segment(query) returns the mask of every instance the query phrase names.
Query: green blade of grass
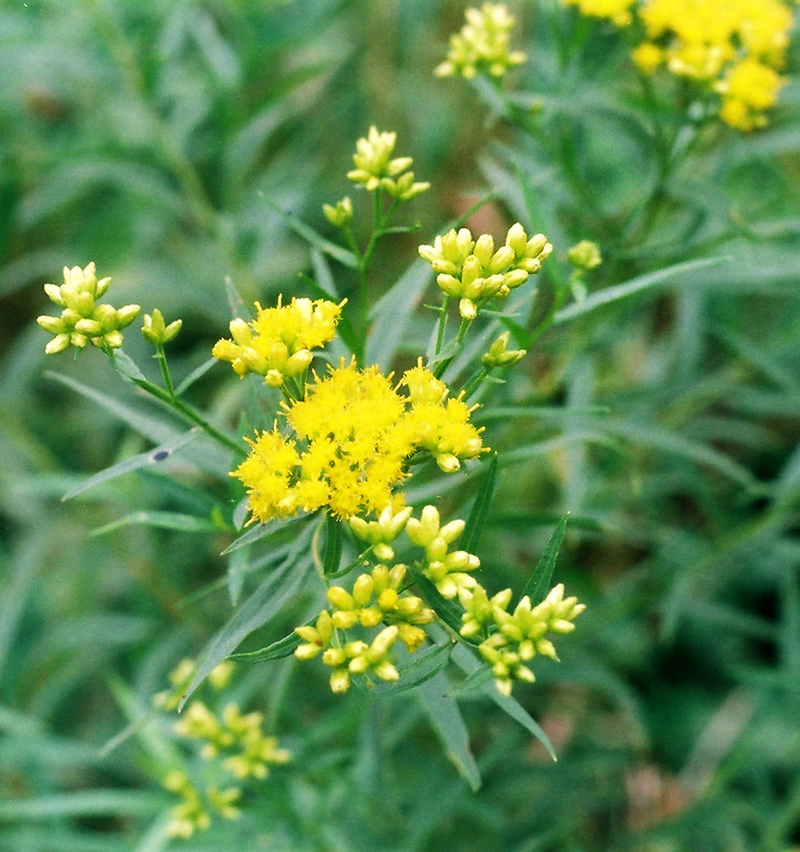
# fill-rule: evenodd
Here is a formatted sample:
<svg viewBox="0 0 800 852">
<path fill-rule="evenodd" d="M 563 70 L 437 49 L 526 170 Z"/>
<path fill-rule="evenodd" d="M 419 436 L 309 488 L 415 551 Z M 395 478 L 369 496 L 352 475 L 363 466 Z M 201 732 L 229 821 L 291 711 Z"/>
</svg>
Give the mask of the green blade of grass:
<svg viewBox="0 0 800 852">
<path fill-rule="evenodd" d="M 573 303 L 557 312 L 553 319 L 553 324 L 559 324 L 621 299 L 635 294 L 669 281 L 680 275 L 686 275 L 702 269 L 730 262 L 730 257 L 715 257 L 693 260 L 677 264 L 638 277 L 618 285 L 611 286 L 590 295 L 580 303 Z"/>
<path fill-rule="evenodd" d="M 480 772 L 469 745 L 469 738 L 465 722 L 455 699 L 447 695 L 450 685 L 441 670 L 435 676 L 419 685 L 416 694 L 423 709 L 434 730 L 438 736 L 448 756 L 464 779 L 468 782 L 473 791 L 477 792 L 481 785 Z"/>
<path fill-rule="evenodd" d="M 559 550 L 561 546 L 568 518 L 568 513 L 561 518 L 558 525 L 550 537 L 537 565 L 523 589 L 522 596 L 528 596 L 532 606 L 535 606 L 545 598 L 549 589 Z"/>
</svg>

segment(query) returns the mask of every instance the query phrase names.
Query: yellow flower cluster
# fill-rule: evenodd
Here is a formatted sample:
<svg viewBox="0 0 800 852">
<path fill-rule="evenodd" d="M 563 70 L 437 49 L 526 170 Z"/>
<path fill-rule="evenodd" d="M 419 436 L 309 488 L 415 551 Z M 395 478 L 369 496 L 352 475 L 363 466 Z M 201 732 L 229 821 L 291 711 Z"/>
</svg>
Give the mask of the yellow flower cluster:
<svg viewBox="0 0 800 852">
<path fill-rule="evenodd" d="M 581 14 L 610 20 L 618 26 L 628 26 L 632 21 L 631 8 L 636 0 L 563 0 L 565 5 L 573 5 L 577 7 Z"/>
<path fill-rule="evenodd" d="M 183 768 L 172 768 L 163 779 L 163 786 L 180 797 L 180 802 L 171 809 L 167 832 L 169 836 L 189 838 L 198 830 L 206 830 L 210 825 L 214 814 L 230 820 L 241 816 L 236 803 L 243 793 L 240 785 L 222 787 L 210 780 L 229 780 L 232 775 L 240 782 L 253 778 L 261 780 L 267 777 L 270 766 L 285 764 L 291 759 L 291 753 L 278 747 L 277 738 L 265 736 L 262 729 L 264 718 L 260 712 L 242 714 L 236 704 L 228 704 L 219 716 L 197 699 L 173 727 L 178 737 L 201 742 L 200 758 L 213 763 L 206 765 L 200 782 Z M 195 665 L 190 659 L 181 661 L 169 677 L 172 688 L 155 696 L 154 705 L 165 710 L 175 709 L 193 677 Z M 207 679 L 217 692 L 228 684 L 233 668 L 233 662 L 224 661 L 212 670 Z"/>
<path fill-rule="evenodd" d="M 617 26 L 626 26 L 638 17 L 648 37 L 633 51 L 633 59 L 643 72 L 650 73 L 663 65 L 674 75 L 689 78 L 709 87 L 721 96 L 719 115 L 729 125 L 746 131 L 766 124 L 764 112 L 774 105 L 784 81 L 779 72 L 783 67 L 793 21 L 791 4 L 782 0 L 727 0 L 723 3 L 707 0 L 562 0 L 566 5 L 575 5 L 584 14 L 611 19 Z"/>
<path fill-rule="evenodd" d="M 166 828 L 168 836 L 188 839 L 198 830 L 204 831 L 210 827 L 213 813 L 217 813 L 225 819 L 233 820 L 240 816 L 240 810 L 235 804 L 241 796 L 241 788 L 235 786 L 223 789 L 213 785 L 199 790 L 185 771 L 176 769 L 169 772 L 163 780 L 163 786 L 171 792 L 178 794 L 181 798 L 181 802 L 173 807 L 170 813 L 171 818 Z"/>
<path fill-rule="evenodd" d="M 433 71 L 439 78 L 460 75 L 467 79 L 474 78 L 479 72 L 484 71 L 497 78 L 502 77 L 508 69 L 524 62 L 526 57 L 523 52 L 510 50 L 510 32 L 515 22 L 504 4 L 486 2 L 480 9 L 470 8 L 465 11 L 466 22 L 459 33 L 453 34 L 449 40 L 449 50 L 446 60 Z"/>
<path fill-rule="evenodd" d="M 472 410 L 461 398 L 447 399 L 447 387 L 421 365 L 407 372 L 397 387 L 374 366 L 359 371 L 354 363 L 342 364 L 307 389 L 305 400 L 284 404 L 284 416 L 295 437 L 286 437 L 276 426 L 252 441 L 249 456 L 232 474 L 244 483 L 253 519 L 265 522 L 276 517 L 289 517 L 300 510 L 312 511 L 325 506 L 338 518 L 381 511 L 391 502 L 392 488 L 406 477 L 405 461 L 418 450 L 428 450 L 445 472 L 457 470 L 461 459 L 475 458 L 484 450 L 479 431 L 468 421 Z M 410 387 L 408 397 L 398 392 L 402 384 Z"/>
<path fill-rule="evenodd" d="M 540 272 L 542 261 L 549 256 L 553 248 L 542 233 L 529 238 L 521 224 L 516 222 L 508 231 L 505 244 L 496 250 L 492 236 L 484 233 L 475 241 L 467 227 L 435 238 L 434 246 L 424 245 L 419 247 L 419 254 L 430 263 L 437 276 L 437 284 L 446 294 L 460 299 L 459 308 L 461 316 L 466 319 L 474 319 L 480 304 L 491 298 L 506 299 L 513 289 L 525 283 L 530 275 Z"/>
<path fill-rule="evenodd" d="M 283 306 L 279 295 L 277 307 L 265 309 L 256 301 L 257 317 L 251 323 L 239 318 L 231 321 L 229 327 L 233 339 L 220 339 L 213 348 L 212 356 L 231 363 L 240 378 L 251 372 L 265 377 L 265 382 L 272 387 L 280 387 L 286 378 L 298 375 L 308 368 L 313 358 L 312 349 L 319 348 L 333 338 L 345 300 L 338 304 L 325 300 L 312 300 L 305 298 L 293 298 L 289 305 Z"/>
<path fill-rule="evenodd" d="M 228 755 L 222 760 L 222 768 L 230 772 L 241 781 L 251 776 L 262 780 L 267 777 L 270 765 L 279 765 L 288 762 L 292 756 L 287 750 L 277 748 L 277 738 L 264 736 L 262 729 L 263 714 L 256 712 L 242 714 L 236 704 L 228 704 L 219 717 L 200 701 L 194 701 L 173 728 L 179 736 L 204 741 L 201 756 L 208 761 L 222 754 Z"/>
<path fill-rule="evenodd" d="M 396 132 L 379 132 L 375 126 L 371 126 L 367 136 L 357 140 L 356 149 L 353 159 L 356 168 L 347 173 L 347 177 L 355 183 L 362 184 L 369 192 L 383 188 L 395 199 L 406 201 L 427 190 L 431 185 L 427 182 L 414 182 L 414 172 L 409 170 L 413 162 L 411 157 L 392 157 L 396 141 Z M 326 214 L 333 223 L 341 226 L 348 223 L 352 215 L 352 209 L 349 199 L 343 199 L 336 208 L 328 208 Z"/>
<path fill-rule="evenodd" d="M 83 269 L 77 266 L 63 269 L 64 282 L 61 286 L 48 283 L 44 285 L 45 292 L 52 302 L 63 309 L 59 317 L 45 315 L 37 318 L 37 323 L 46 331 L 56 336 L 45 347 L 46 354 L 56 354 L 70 347 L 83 348 L 89 343 L 101 348 L 119 348 L 123 341 L 121 330 L 131 324 L 140 311 L 140 306 L 132 304 L 115 310 L 111 305 L 95 303 L 107 292 L 111 282 L 109 276 L 97 281 L 95 265 L 92 261 Z"/>
</svg>

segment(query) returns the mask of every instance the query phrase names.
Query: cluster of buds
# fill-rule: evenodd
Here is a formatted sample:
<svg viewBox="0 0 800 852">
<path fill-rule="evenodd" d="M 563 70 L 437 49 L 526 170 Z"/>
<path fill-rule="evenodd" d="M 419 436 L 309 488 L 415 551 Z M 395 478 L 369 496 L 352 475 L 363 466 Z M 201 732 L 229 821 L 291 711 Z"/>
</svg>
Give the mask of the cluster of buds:
<svg viewBox="0 0 800 852">
<path fill-rule="evenodd" d="M 63 310 L 59 317 L 45 315 L 37 318 L 38 324 L 46 331 L 56 336 L 45 347 L 46 354 L 60 353 L 70 346 L 83 348 L 89 343 L 104 349 L 120 348 L 123 341 L 121 330 L 130 325 L 140 312 L 140 306 L 132 304 L 116 309 L 108 304 L 97 304 L 97 300 L 107 293 L 112 278 L 107 277 L 97 281 L 95 263 L 90 263 L 83 269 L 77 266 L 71 268 L 63 267 L 64 285 L 44 284 L 44 290 L 51 301 Z"/>
<path fill-rule="evenodd" d="M 521 224 L 516 222 L 508 231 L 505 244 L 496 250 L 492 236 L 484 233 L 474 241 L 469 229 L 452 230 L 444 236 L 437 236 L 433 245 L 419 246 L 419 252 L 437 274 L 437 285 L 448 295 L 460 299 L 459 308 L 461 316 L 466 319 L 474 319 L 480 304 L 490 298 L 506 299 L 512 290 L 525 283 L 530 275 L 540 272 L 542 261 L 552 253 L 552 246 L 541 233 L 529 238 Z"/>
<path fill-rule="evenodd" d="M 585 605 L 578 603 L 575 597 L 563 598 L 564 586 L 560 584 L 553 588 L 542 602 L 532 607 L 529 597 L 524 596 L 512 613 L 507 612 L 512 593 L 509 588 L 489 599 L 482 586 L 459 590 L 459 598 L 465 610 L 461 635 L 467 638 L 477 638 L 489 634 L 479 646 L 479 652 L 492 670 L 498 690 L 505 695 L 510 695 L 514 679 L 532 682 L 536 679 L 530 669 L 523 664 L 538 654 L 557 659 L 555 648 L 545 633 L 564 634 L 574 630 L 573 620 L 584 611 Z"/>
<path fill-rule="evenodd" d="M 145 340 L 155 346 L 160 346 L 173 340 L 179 332 L 182 326 L 182 320 L 178 319 L 168 324 L 165 323 L 162 313 L 159 309 L 154 309 L 153 314 L 145 314 L 143 319 L 142 334 Z"/>
<path fill-rule="evenodd" d="M 330 679 L 330 685 L 333 693 L 343 693 L 349 689 L 352 675 L 373 675 L 382 681 L 397 681 L 400 675 L 388 655 L 399 635 L 399 627 L 395 624 L 383 628 L 374 638 L 370 644 L 362 640 L 351 641 L 341 645 L 335 644 L 338 639 L 333 618 L 330 612 L 322 610 L 314 625 L 304 625 L 294 629 L 304 642 L 295 651 L 295 657 L 304 660 L 312 659 L 321 653 L 323 663 L 333 669 Z"/>
<path fill-rule="evenodd" d="M 425 638 L 425 633 L 419 625 L 431 623 L 435 616 L 434 611 L 424 606 L 421 598 L 411 595 L 402 595 L 402 588 L 406 578 L 406 566 L 399 564 L 390 569 L 384 565 L 379 565 L 369 574 L 361 574 L 355 582 L 351 594 L 338 585 L 328 588 L 327 597 L 334 608 L 331 616 L 334 626 L 339 629 L 347 629 L 359 624 L 368 628 L 382 624 L 398 626 L 397 638 L 405 644 L 410 653 L 417 650 Z"/>
<path fill-rule="evenodd" d="M 390 502 L 375 521 L 368 521 L 358 516 L 354 516 L 349 519 L 350 526 L 354 534 L 360 539 L 371 545 L 373 552 L 378 559 L 384 562 L 389 562 L 393 560 L 395 555 L 391 544 L 403 530 L 412 513 L 412 508 L 407 506 L 395 513 Z"/>
<path fill-rule="evenodd" d="M 379 132 L 376 127 L 371 126 L 367 136 L 357 140 L 356 149 L 353 159 L 356 168 L 347 173 L 347 177 L 355 183 L 363 185 L 368 191 L 374 191 L 380 188 L 385 190 L 391 197 L 401 201 L 408 201 L 431 187 L 428 182 L 415 182 L 413 171 L 409 171 L 413 161 L 411 157 L 392 157 L 396 141 L 396 132 Z M 345 199 L 335 208 L 330 208 L 337 218 L 346 217 L 348 206 Z M 333 221 L 331 214 L 326 212 L 329 220 Z"/>
<path fill-rule="evenodd" d="M 200 701 L 194 701 L 173 728 L 179 736 L 203 741 L 201 756 L 207 761 L 226 754 L 221 766 L 242 781 L 251 776 L 263 780 L 269 773 L 269 766 L 285 764 L 292 757 L 287 750 L 278 748 L 276 738 L 265 736 L 262 729 L 264 719 L 263 714 L 256 712 L 242 714 L 236 704 L 227 704 L 219 718 Z"/>
<path fill-rule="evenodd" d="M 470 8 L 465 11 L 466 22 L 459 33 L 452 35 L 449 40 L 449 50 L 446 60 L 434 69 L 435 76 L 443 77 L 462 76 L 466 79 L 472 79 L 482 70 L 497 78 L 504 76 L 508 69 L 524 62 L 526 57 L 523 52 L 510 50 L 510 33 L 515 21 L 504 4 L 486 2 L 480 9 Z"/>
<path fill-rule="evenodd" d="M 423 508 L 420 518 L 409 518 L 406 527 L 406 533 L 413 544 L 425 550 L 426 560 L 423 572 L 435 585 L 442 596 L 449 599 L 455 598 L 460 590 L 473 588 L 478 581 L 468 573 L 480 567 L 480 561 L 477 556 L 470 554 L 463 550 L 448 552 L 450 545 L 456 541 L 465 528 L 465 522 L 459 518 L 442 526 L 438 510 L 432 505 L 428 505 Z"/>
<path fill-rule="evenodd" d="M 340 586 L 331 586 L 326 595 L 333 609 L 322 611 L 314 624 L 294 628 L 303 641 L 295 651 L 295 656 L 303 660 L 313 659 L 321 654 L 323 663 L 333 669 L 330 679 L 331 690 L 338 693 L 348 690 L 353 675 L 373 675 L 383 681 L 396 681 L 399 676 L 389 652 L 398 638 L 412 654 L 420 647 L 427 635 L 421 626 L 433 622 L 435 614 L 419 597 L 402 593 L 406 578 L 406 566 L 397 564 L 391 568 L 381 564 L 356 579 L 351 592 Z M 337 630 L 345 631 L 358 626 L 369 630 L 384 625 L 369 643 L 361 639 L 340 644 Z"/>
<path fill-rule="evenodd" d="M 485 368 L 490 369 L 495 367 L 502 368 L 508 367 L 520 361 L 527 354 L 527 350 L 509 350 L 508 345 L 510 338 L 510 332 L 506 331 L 497 338 L 491 345 L 488 351 L 481 358 L 481 362 Z"/>
<path fill-rule="evenodd" d="M 269 773 L 269 767 L 286 763 L 292 758 L 287 750 L 278 748 L 277 738 L 265 736 L 262 728 L 264 719 L 261 713 L 242 714 L 237 706 L 231 703 L 218 716 L 201 701 L 193 701 L 185 713 L 172 727 L 179 737 L 201 743 L 200 756 L 206 763 L 202 776 L 206 780 L 198 785 L 184 769 L 175 768 L 168 772 L 162 782 L 166 789 L 180 796 L 181 802 L 173 807 L 167 831 L 170 836 L 189 838 L 195 831 L 209 828 L 214 813 L 226 819 L 236 819 L 241 813 L 235 805 L 243 792 L 240 786 L 222 787 L 209 781 L 230 780 L 231 775 L 241 782 L 249 778 L 264 779 Z M 174 710 L 192 680 L 196 667 L 192 660 L 184 659 L 168 677 L 172 688 L 154 696 L 154 705 L 165 710 Z M 224 689 L 231 677 L 233 663 L 225 660 L 212 670 L 208 677 L 209 684 L 217 691 Z"/>
<path fill-rule="evenodd" d="M 241 812 L 235 804 L 241 796 L 241 787 L 231 787 L 223 789 L 213 786 L 200 790 L 196 787 L 187 773 L 181 770 L 173 770 L 165 776 L 162 783 L 166 789 L 179 795 L 182 801 L 171 809 L 171 818 L 166 828 L 168 836 L 188 839 L 198 830 L 205 830 L 209 828 L 212 820 L 212 813 L 216 812 L 224 818 L 230 820 L 238 818 Z"/>
<path fill-rule="evenodd" d="M 270 387 L 280 387 L 286 378 L 298 375 L 307 369 L 313 359 L 312 349 L 317 348 L 332 339 L 345 301 L 338 304 L 325 300 L 313 300 L 306 298 L 293 298 L 290 305 L 283 306 L 279 297 L 277 307 L 265 309 L 256 301 L 257 317 L 252 323 L 236 317 L 229 324 L 232 339 L 221 339 L 213 346 L 212 355 L 221 360 L 230 362 L 235 372 L 242 378 L 250 372 L 263 376 Z"/>
<path fill-rule="evenodd" d="M 335 206 L 323 204 L 323 212 L 327 219 L 335 226 L 341 228 L 348 228 L 353 218 L 353 206 L 350 198 L 347 196 L 337 202 Z"/>
</svg>

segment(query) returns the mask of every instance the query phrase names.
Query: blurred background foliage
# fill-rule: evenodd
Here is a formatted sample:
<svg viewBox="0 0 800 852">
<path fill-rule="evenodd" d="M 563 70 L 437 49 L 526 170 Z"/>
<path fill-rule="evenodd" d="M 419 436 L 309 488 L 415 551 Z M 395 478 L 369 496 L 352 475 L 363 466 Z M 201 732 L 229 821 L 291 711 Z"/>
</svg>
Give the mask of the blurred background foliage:
<svg viewBox="0 0 800 852">
<path fill-rule="evenodd" d="M 111 750 L 102 747 L 146 710 L 180 657 L 195 654 L 231 610 L 220 553 L 231 539 L 223 531 L 192 534 L 137 526 L 89 536 L 134 508 L 182 508 L 207 517 L 229 494 L 135 474 L 61 504 L 60 497 L 92 473 L 150 446 L 109 409 L 46 376 L 45 337 L 32 321 L 47 309 L 42 283 L 60 280 L 60 267 L 96 261 L 100 275 L 112 275 L 117 299 L 185 321 L 171 354 L 178 377 L 201 365 L 230 318 L 227 278 L 247 302 L 306 292 L 299 275 L 321 273 L 285 212 L 336 238 L 320 209 L 344 195 L 354 142 L 371 124 L 398 131 L 398 150 L 434 188 L 413 203 L 420 234 L 396 237 L 380 256 L 376 297 L 394 282 L 425 243 L 490 189 L 495 198 L 469 221 L 473 231 L 499 234 L 515 220 L 549 235 L 558 256 L 546 265 L 530 321 L 547 309 L 550 289 L 565 276 L 565 250 L 582 238 L 600 243 L 606 263 L 589 277 L 590 294 L 689 259 L 719 260 L 557 326 L 540 339 L 485 412 L 486 442 L 500 451 L 502 475 L 480 551 L 488 586 L 521 588 L 560 514 L 572 514 L 556 577 L 590 606 L 556 664 L 540 663 L 537 684 L 514 693 L 550 734 L 560 758 L 554 765 L 521 727 L 477 698 L 463 704 L 484 787 L 474 795 L 446 759 L 414 700 L 331 695 L 323 679 L 287 660 L 246 669 L 236 688 L 240 702 L 261 709 L 296 761 L 265 782 L 239 819 L 169 846 L 194 850 L 635 850 L 788 850 L 800 845 L 800 451 L 800 180 L 800 85 L 792 77 L 766 130 L 746 136 L 711 122 L 668 176 L 658 171 L 658 128 L 680 129 L 679 88 L 650 96 L 631 69 L 624 34 L 564 11 L 552 0 L 511 4 L 528 60 L 504 90 L 431 76 L 465 7 L 449 0 L 2 0 L 0 9 L 0 848 L 14 852 L 160 850 L 170 796 L 158 784 L 157 758 L 168 740 L 166 721 L 157 719 Z M 234 424 L 241 390 L 221 368 L 197 382 L 192 399 Z M 126 404 L 99 352 L 60 358 L 55 369 Z M 403 345 L 408 357 L 425 348 L 424 314 Z M 125 348 L 145 359 L 144 345 L 129 332 Z"/>
</svg>

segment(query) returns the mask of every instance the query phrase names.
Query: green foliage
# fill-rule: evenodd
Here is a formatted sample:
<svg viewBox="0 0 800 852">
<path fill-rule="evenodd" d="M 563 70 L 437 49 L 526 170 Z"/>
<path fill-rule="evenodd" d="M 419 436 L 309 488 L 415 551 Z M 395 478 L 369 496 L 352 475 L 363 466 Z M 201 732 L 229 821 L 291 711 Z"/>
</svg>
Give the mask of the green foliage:
<svg viewBox="0 0 800 852">
<path fill-rule="evenodd" d="M 0 848 L 9 852 L 205 850 L 618 850 L 788 850 L 800 844 L 800 742 L 797 737 L 800 628 L 797 525 L 800 488 L 798 85 L 792 78 L 764 130 L 746 136 L 712 121 L 692 121 L 674 99 L 641 84 L 630 63 L 623 34 L 546 1 L 519 9 L 512 39 L 529 57 L 505 82 L 433 79 L 464 8 L 445 2 L 312 0 L 60 3 L 0 3 L 0 341 Z M 278 396 L 208 361 L 211 346 L 255 299 L 273 305 L 278 293 L 357 301 L 364 292 L 360 256 L 321 212 L 340 197 L 355 140 L 372 124 L 395 129 L 418 174 L 433 185 L 374 249 L 364 361 L 403 372 L 422 353 L 439 359 L 446 382 L 468 387 L 474 363 L 504 329 L 529 355 L 495 382 L 476 383 L 474 416 L 494 454 L 457 482 L 420 470 L 407 494 L 415 507 L 436 499 L 445 516 L 469 518 L 459 546 L 480 555 L 485 587 L 544 597 L 551 574 L 588 605 L 575 631 L 511 698 L 499 694 L 473 646 L 455 640 L 462 611 L 415 568 L 419 593 L 443 618 L 436 641 L 415 655 L 398 654 L 399 678 L 332 696 L 322 667 L 297 663 L 295 625 L 313 624 L 325 601 L 325 577 L 348 576 L 361 557 L 346 529 L 313 515 L 244 529 L 242 491 L 227 474 L 236 461 L 216 438 L 253 434 Z M 230 699 L 265 714 L 265 728 L 294 754 L 241 803 L 242 815 L 183 841 L 166 834 L 174 796 L 161 785 L 167 769 L 179 765 L 201 774 L 203 762 L 175 742 L 170 715 L 151 704 L 181 657 L 197 661 L 178 698 L 206 694 L 205 676 L 234 652 L 238 664 Z M 494 305 L 460 351 L 436 348 L 430 266 L 416 256 L 417 245 L 460 225 L 501 236 L 515 220 L 554 243 L 535 293 Z M 41 286 L 63 267 L 92 261 L 119 286 L 120 299 L 184 324 L 166 350 L 180 411 L 141 391 L 161 386 L 162 366 L 128 328 L 115 376 L 97 350 L 45 362 Z M 566 251 L 583 239 L 599 244 L 603 265 L 577 274 Z M 353 188 L 355 246 L 368 246 L 369 198 Z M 364 321 L 355 314 L 331 359 L 355 350 Z"/>
</svg>

